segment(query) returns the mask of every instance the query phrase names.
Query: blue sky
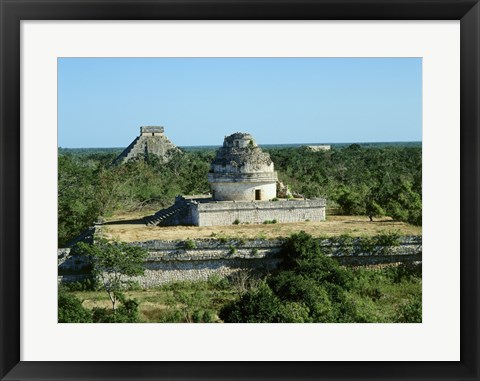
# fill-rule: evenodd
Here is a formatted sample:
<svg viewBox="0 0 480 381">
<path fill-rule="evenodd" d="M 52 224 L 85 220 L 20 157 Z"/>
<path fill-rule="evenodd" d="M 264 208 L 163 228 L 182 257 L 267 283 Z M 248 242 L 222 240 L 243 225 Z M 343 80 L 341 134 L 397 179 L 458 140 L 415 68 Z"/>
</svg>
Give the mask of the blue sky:
<svg viewBox="0 0 480 381">
<path fill-rule="evenodd" d="M 172 142 L 179 146 L 206 145 L 221 145 L 224 136 L 238 131 L 251 133 L 259 144 L 420 141 L 422 134 L 422 58 L 90 58 L 59 58 L 58 63 L 58 146 L 63 147 L 125 147 L 137 136 L 141 125 L 160 125 L 165 127 L 165 133 Z"/>
</svg>

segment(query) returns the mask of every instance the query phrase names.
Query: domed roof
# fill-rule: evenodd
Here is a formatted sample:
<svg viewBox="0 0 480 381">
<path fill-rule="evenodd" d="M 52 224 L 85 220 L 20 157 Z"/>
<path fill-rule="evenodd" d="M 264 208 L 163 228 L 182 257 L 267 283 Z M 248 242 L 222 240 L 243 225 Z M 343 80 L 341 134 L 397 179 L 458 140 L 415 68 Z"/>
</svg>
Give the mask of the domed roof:
<svg viewBox="0 0 480 381">
<path fill-rule="evenodd" d="M 272 161 L 268 153 L 264 153 L 256 143 L 251 135 L 247 133 L 237 132 L 224 138 L 224 142 L 222 147 L 218 149 L 216 156 L 212 164 L 211 171 L 216 172 L 216 166 L 235 168 L 239 171 L 243 168 L 248 167 L 249 171 L 264 171 L 266 166 L 270 166 Z M 273 170 L 273 167 L 269 170 Z"/>
</svg>

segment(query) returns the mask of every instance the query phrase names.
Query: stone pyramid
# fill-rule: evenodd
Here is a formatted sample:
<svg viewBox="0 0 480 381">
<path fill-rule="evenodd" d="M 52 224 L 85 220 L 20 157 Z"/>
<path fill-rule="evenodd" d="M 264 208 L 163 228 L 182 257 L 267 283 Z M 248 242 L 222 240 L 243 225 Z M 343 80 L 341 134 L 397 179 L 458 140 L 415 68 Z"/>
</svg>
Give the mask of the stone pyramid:
<svg viewBox="0 0 480 381">
<path fill-rule="evenodd" d="M 180 149 L 171 142 L 164 134 L 164 128 L 160 126 L 142 126 L 140 129 L 140 135 L 113 161 L 114 165 L 122 164 L 137 158 L 147 158 L 152 155 L 157 156 L 163 164 L 170 161 L 174 154 L 180 152 Z"/>
</svg>

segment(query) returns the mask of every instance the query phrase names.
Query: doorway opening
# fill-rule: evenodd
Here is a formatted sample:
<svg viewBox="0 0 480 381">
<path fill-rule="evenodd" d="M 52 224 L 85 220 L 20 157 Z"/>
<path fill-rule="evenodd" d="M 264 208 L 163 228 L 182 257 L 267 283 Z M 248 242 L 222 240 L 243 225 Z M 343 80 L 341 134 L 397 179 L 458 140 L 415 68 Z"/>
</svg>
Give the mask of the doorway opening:
<svg viewBox="0 0 480 381">
<path fill-rule="evenodd" d="M 255 192 L 255 200 L 261 200 L 261 191 L 260 189 L 256 189 Z"/>
</svg>

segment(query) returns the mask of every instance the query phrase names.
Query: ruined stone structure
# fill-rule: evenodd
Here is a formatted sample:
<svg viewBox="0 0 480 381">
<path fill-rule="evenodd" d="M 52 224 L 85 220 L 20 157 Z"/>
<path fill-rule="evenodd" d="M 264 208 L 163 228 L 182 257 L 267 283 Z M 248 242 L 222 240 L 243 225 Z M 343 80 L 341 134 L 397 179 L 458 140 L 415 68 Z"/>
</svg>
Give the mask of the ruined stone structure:
<svg viewBox="0 0 480 381">
<path fill-rule="evenodd" d="M 144 126 L 140 128 L 140 135 L 115 159 L 114 163 L 115 165 L 124 163 L 130 160 L 141 157 L 142 158 L 147 158 L 152 155 L 157 156 L 162 163 L 168 162 L 174 154 L 180 151 L 164 134 L 164 128 L 159 126 Z"/>
<path fill-rule="evenodd" d="M 276 191 L 277 174 L 274 170 L 274 165 L 269 155 L 263 152 L 254 141 L 250 134 L 237 132 L 225 138 L 222 147 L 218 150 L 208 175 L 208 180 L 211 186 L 212 192 L 212 198 L 217 201 L 260 201 L 271 200 L 277 196 Z"/>
<path fill-rule="evenodd" d="M 229 136 L 225 137 L 223 145 L 218 151 L 208 174 L 208 180 L 211 185 L 212 191 L 212 196 L 177 196 L 174 205 L 144 218 L 145 222 L 150 225 L 185 225 L 206 226 L 227 225 L 243 223 L 249 223 L 258 224 L 268 222 L 286 223 L 290 222 L 321 221 L 325 220 L 326 199 L 320 199 L 277 199 L 277 186 L 281 195 L 290 196 L 289 188 L 278 182 L 277 174 L 274 170 L 274 164 L 268 154 L 263 152 L 255 142 L 250 134 L 237 132 Z"/>
<path fill-rule="evenodd" d="M 252 270 L 260 272 L 269 272 L 278 266 L 282 259 L 280 255 L 281 247 L 284 241 L 280 239 L 272 240 L 261 239 L 243 240 L 230 240 L 223 242 L 219 240 L 190 240 L 188 247 L 185 241 L 168 241 L 156 240 L 131 243 L 144 248 L 150 253 L 145 263 L 145 274 L 131 279 L 139 282 L 142 287 L 148 288 L 175 281 L 187 281 L 206 280 L 211 276 L 229 277 L 238 272 Z M 364 244 L 362 238 L 354 238 L 345 243 L 338 239 L 328 239 L 320 240 L 323 251 L 343 265 L 348 266 L 375 266 L 394 265 L 400 263 L 417 263 L 422 262 L 422 236 L 406 236 L 401 237 L 397 246 L 376 246 L 365 251 L 369 244 Z M 59 281 L 66 282 L 78 281 L 86 276 L 83 270 L 88 264 L 83 257 L 70 256 L 70 249 L 58 249 Z"/>
<path fill-rule="evenodd" d="M 218 202 L 209 197 L 187 197 L 177 196 L 175 204 L 152 215 L 144 218 L 145 222 L 150 225 L 172 226 L 181 225 L 208 226 L 216 226 L 238 224 L 242 223 L 257 224 L 274 221 L 280 223 L 312 221 L 325 221 L 326 199 L 298 200 L 292 199 L 267 202 L 255 201 L 244 202 L 226 201 Z"/>
<path fill-rule="evenodd" d="M 307 149 L 313 151 L 327 151 L 331 150 L 331 146 L 329 145 L 309 145 L 311 146 L 306 146 Z"/>
</svg>

